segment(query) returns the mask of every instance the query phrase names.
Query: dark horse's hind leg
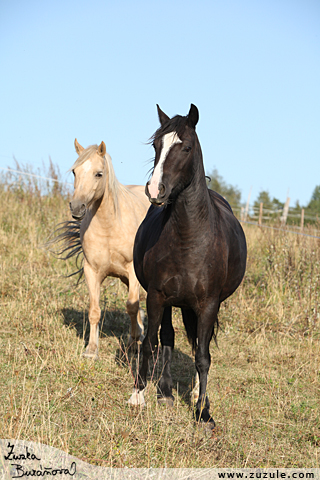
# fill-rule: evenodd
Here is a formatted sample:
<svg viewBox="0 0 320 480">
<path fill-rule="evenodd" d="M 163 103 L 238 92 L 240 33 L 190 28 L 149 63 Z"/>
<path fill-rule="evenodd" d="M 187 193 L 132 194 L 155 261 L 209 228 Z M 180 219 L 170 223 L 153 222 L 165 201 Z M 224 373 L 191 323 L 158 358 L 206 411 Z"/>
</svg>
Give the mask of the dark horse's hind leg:
<svg viewBox="0 0 320 480">
<path fill-rule="evenodd" d="M 210 404 L 206 395 L 207 377 L 211 361 L 209 350 L 209 347 L 214 325 L 217 321 L 217 315 L 219 308 L 219 302 L 214 302 L 205 309 L 198 318 L 198 325 L 197 332 L 198 342 L 195 357 L 195 363 L 199 378 L 200 387 L 199 390 L 199 398 L 196 405 L 196 419 L 197 421 L 201 420 L 206 423 L 208 427 L 212 429 L 215 427 L 215 423 L 209 412 Z"/>
<path fill-rule="evenodd" d="M 161 323 L 160 338 L 162 349 L 162 365 L 163 365 L 161 378 L 159 380 L 157 392 L 158 402 L 165 403 L 170 406 L 174 405 L 173 404 L 174 398 L 172 394 L 172 386 L 171 367 L 172 351 L 174 347 L 174 330 L 172 324 L 172 307 L 166 307 L 164 310 L 162 319 Z"/>
</svg>

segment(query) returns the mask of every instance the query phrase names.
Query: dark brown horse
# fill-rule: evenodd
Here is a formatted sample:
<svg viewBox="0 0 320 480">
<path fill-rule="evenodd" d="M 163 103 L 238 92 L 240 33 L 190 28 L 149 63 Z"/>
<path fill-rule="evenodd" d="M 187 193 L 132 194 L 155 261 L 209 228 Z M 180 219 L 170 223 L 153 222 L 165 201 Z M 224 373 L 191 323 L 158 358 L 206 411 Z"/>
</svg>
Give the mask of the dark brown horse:
<svg viewBox="0 0 320 480">
<path fill-rule="evenodd" d="M 210 364 L 209 344 L 218 326 L 217 314 L 221 303 L 235 291 L 241 282 L 245 272 L 247 251 L 245 238 L 242 228 L 225 199 L 207 188 L 200 144 L 195 129 L 199 116 L 197 107 L 192 104 L 188 116 L 176 116 L 171 119 L 158 107 L 158 113 L 161 126 L 152 137 L 155 154 L 154 168 L 151 180 L 147 182 L 146 193 L 152 205 L 137 232 L 134 247 L 134 264 L 137 277 L 147 294 L 148 329 L 143 344 L 143 359 L 134 391 L 128 403 L 144 404 L 143 392 L 147 382 L 148 360 L 158 345 L 158 330 L 161 324 L 160 338 L 162 347 L 163 369 L 158 388 L 158 399 L 170 404 L 173 400 L 170 368 L 174 338 L 171 314 L 172 306 L 180 307 L 188 338 L 195 352 L 195 364 L 199 379 L 199 395 L 196 407 L 196 419 L 204 421 L 212 429 L 215 424 L 209 412 L 209 402 L 206 396 L 207 377 Z"/>
</svg>

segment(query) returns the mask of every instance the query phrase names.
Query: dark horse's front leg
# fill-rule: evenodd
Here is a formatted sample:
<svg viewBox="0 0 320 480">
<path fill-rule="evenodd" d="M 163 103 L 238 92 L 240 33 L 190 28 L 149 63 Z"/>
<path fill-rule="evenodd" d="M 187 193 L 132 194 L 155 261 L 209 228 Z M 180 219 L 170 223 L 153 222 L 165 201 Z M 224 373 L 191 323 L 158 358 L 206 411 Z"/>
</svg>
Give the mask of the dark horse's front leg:
<svg viewBox="0 0 320 480">
<path fill-rule="evenodd" d="M 199 397 L 196 406 L 196 420 L 198 421 L 202 420 L 211 430 L 215 427 L 215 423 L 209 412 L 210 405 L 207 395 L 206 397 L 207 378 L 211 360 L 209 349 L 210 341 L 212 337 L 213 328 L 217 321 L 217 316 L 219 309 L 219 303 L 217 300 L 205 308 L 198 317 L 198 325 L 197 332 L 198 342 L 195 357 L 195 364 L 197 372 L 199 376 Z"/>
<path fill-rule="evenodd" d="M 147 376 L 149 360 L 153 352 L 157 351 L 158 345 L 158 332 L 161 322 L 164 309 L 163 308 L 163 300 L 161 295 L 157 292 L 149 291 L 147 297 L 147 302 L 148 326 L 146 335 L 143 341 L 142 348 L 143 357 L 137 380 L 135 384 L 133 393 L 128 401 L 129 404 L 134 405 L 144 405 L 145 403 L 143 392 L 147 384 Z"/>
<path fill-rule="evenodd" d="M 163 315 L 161 323 L 160 338 L 162 349 L 162 374 L 158 384 L 157 393 L 158 403 L 164 403 L 169 406 L 173 406 L 174 398 L 172 394 L 172 386 L 171 367 L 172 351 L 174 347 L 174 330 L 172 324 L 172 308 L 171 306 L 164 309 Z"/>
</svg>

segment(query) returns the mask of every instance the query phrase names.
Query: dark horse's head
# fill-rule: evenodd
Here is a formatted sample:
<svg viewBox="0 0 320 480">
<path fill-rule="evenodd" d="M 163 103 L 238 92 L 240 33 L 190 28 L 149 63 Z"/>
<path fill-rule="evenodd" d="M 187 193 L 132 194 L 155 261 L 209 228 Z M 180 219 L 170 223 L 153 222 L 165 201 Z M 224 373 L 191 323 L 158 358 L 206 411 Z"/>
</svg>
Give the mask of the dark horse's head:
<svg viewBox="0 0 320 480">
<path fill-rule="evenodd" d="M 155 133 L 151 139 L 155 150 L 155 154 L 154 167 L 152 177 L 146 184 L 146 194 L 152 204 L 159 206 L 165 205 L 169 201 L 173 199 L 185 188 L 189 185 L 194 174 L 194 165 L 193 160 L 196 150 L 199 152 L 200 147 L 195 130 L 199 117 L 198 109 L 195 105 L 191 104 L 190 110 L 187 116 L 183 117 L 178 115 L 171 119 L 157 106 L 159 119 L 162 126 Z"/>
</svg>

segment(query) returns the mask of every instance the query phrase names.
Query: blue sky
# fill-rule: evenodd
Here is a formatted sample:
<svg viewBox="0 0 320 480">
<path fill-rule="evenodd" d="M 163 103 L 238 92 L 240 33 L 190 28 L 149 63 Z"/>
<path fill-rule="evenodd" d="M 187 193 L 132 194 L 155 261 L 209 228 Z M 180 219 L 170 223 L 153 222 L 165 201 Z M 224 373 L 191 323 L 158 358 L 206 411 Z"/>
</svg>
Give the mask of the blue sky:
<svg viewBox="0 0 320 480">
<path fill-rule="evenodd" d="M 320 0 L 178 0 L 92 1 L 0 0 L 0 167 L 14 166 L 13 155 L 22 163 L 32 164 L 36 168 L 48 162 L 49 154 L 68 181 L 72 179 L 66 173 L 77 157 L 73 144 L 75 136 L 84 147 L 104 140 L 113 162 L 118 179 L 125 184 L 145 184 L 153 152 L 146 143 L 158 126 L 156 103 L 170 116 L 187 113 L 191 103 L 196 104 L 201 114 L 197 130 L 203 151 L 205 167 L 208 174 L 215 167 L 227 182 L 238 186 L 245 202 L 252 186 L 252 202 L 263 188 L 283 202 L 289 190 L 292 205 L 298 199 L 303 206 L 308 202 L 315 186 L 320 184 Z"/>
</svg>

